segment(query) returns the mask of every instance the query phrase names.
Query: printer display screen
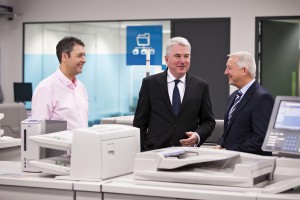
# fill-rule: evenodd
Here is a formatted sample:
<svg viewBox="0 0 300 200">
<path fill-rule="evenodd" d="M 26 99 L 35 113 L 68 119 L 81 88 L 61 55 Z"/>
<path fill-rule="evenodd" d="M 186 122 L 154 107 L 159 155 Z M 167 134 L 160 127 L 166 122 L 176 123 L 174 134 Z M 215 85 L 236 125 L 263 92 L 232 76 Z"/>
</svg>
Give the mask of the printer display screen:
<svg viewBox="0 0 300 200">
<path fill-rule="evenodd" d="M 275 124 L 274 127 L 276 129 L 298 130 L 300 130 L 300 102 L 292 101 L 281 101 L 280 104 L 276 118 Z"/>
</svg>

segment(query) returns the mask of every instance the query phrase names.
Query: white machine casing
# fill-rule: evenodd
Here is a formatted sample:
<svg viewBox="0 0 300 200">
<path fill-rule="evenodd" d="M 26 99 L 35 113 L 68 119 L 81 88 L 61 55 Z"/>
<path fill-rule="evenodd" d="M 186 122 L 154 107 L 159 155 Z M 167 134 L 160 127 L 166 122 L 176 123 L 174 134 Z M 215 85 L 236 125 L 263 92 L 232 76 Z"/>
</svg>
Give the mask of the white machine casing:
<svg viewBox="0 0 300 200">
<path fill-rule="evenodd" d="M 71 161 L 70 178 L 73 179 L 78 180 L 97 181 L 133 172 L 133 164 L 136 153 L 140 152 L 140 132 L 138 128 L 125 125 L 111 124 L 105 124 L 103 125 L 96 125 L 90 128 L 77 129 L 73 130 L 73 137 L 71 157 Z"/>
<path fill-rule="evenodd" d="M 1 121 L 1 128 L 2 128 L 4 132 L 4 136 L 7 136 L 15 138 L 20 138 L 21 126 L 21 121 L 25 120 L 27 118 L 27 114 L 26 109 L 24 103 L 3 103 L 5 104 L 0 104 L 0 113 L 4 113 L 4 117 Z"/>
<path fill-rule="evenodd" d="M 1 122 L 0 125 L 0 139 L 4 133 L 4 131 L 5 130 L 1 129 Z M 0 113 L 0 119 L 1 121 L 4 117 L 4 114 L 2 113 Z"/>
<path fill-rule="evenodd" d="M 124 116 L 114 117 L 102 118 L 101 120 L 101 124 L 120 124 L 132 126 L 133 124 L 134 115 L 130 115 L 128 116 Z"/>
<path fill-rule="evenodd" d="M 21 122 L 21 161 L 22 171 L 31 172 L 40 172 L 36 168 L 31 166 L 29 162 L 29 161 L 42 159 L 46 157 L 46 152 L 44 148 L 42 148 L 37 144 L 29 139 L 29 137 L 49 133 L 66 130 L 67 128 L 67 122 L 65 121 L 52 120 L 30 119 L 26 119 Z"/>
<path fill-rule="evenodd" d="M 136 155 L 134 169 L 135 179 L 142 180 L 185 183 L 189 183 L 215 185 L 246 187 L 263 186 L 269 183 L 272 178 L 273 170 L 274 172 L 276 158 L 272 157 L 260 156 L 252 154 L 230 151 L 204 148 L 186 147 L 172 147 L 168 148 L 149 151 L 140 153 Z"/>
</svg>

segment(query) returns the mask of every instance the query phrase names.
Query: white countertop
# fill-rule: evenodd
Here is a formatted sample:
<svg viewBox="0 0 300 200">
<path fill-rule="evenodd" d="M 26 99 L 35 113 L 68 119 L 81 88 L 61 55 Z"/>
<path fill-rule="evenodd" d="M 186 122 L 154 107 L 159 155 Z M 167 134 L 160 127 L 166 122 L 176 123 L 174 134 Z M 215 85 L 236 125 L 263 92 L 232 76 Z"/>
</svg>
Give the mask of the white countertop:
<svg viewBox="0 0 300 200">
<path fill-rule="evenodd" d="M 21 172 L 21 163 L 18 161 L 0 161 L 0 185 L 21 186 L 27 187 L 48 188 L 55 189 L 72 190 L 74 181 L 60 180 L 55 180 L 54 176 L 41 173 L 33 173 Z"/>
</svg>

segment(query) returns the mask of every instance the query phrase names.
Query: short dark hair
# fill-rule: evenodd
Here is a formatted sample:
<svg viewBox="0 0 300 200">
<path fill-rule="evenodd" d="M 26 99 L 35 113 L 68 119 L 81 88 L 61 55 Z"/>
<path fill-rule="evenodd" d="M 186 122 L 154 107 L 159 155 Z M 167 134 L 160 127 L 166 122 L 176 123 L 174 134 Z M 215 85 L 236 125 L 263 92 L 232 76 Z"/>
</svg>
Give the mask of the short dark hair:
<svg viewBox="0 0 300 200">
<path fill-rule="evenodd" d="M 78 44 L 84 47 L 85 46 L 83 42 L 79 39 L 74 37 L 68 36 L 67 36 L 58 42 L 58 43 L 56 47 L 56 51 L 57 57 L 59 61 L 60 64 L 61 62 L 62 54 L 63 52 L 67 53 L 68 56 L 70 56 L 70 53 L 75 45 Z"/>
</svg>

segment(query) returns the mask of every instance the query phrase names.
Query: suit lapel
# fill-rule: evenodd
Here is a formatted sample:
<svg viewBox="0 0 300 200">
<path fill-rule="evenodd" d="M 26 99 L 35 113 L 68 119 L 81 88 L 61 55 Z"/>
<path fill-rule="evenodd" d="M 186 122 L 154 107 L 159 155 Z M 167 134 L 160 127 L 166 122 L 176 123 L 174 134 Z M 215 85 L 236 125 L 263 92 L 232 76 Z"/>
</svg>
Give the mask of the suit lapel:
<svg viewBox="0 0 300 200">
<path fill-rule="evenodd" d="M 191 91 L 192 85 L 193 85 L 192 82 L 192 78 L 187 72 L 186 77 L 186 81 L 185 90 L 183 98 L 181 107 L 179 113 L 180 115 L 180 113 L 184 108 L 186 106 L 187 100 Z"/>
<path fill-rule="evenodd" d="M 242 98 L 240 102 L 237 106 L 231 118 L 231 123 L 227 125 L 228 124 L 225 125 L 227 126 L 226 131 L 226 135 L 234 121 L 241 111 L 247 104 L 252 97 L 252 96 L 258 87 L 259 85 L 257 81 L 255 81 L 250 87 L 247 91 Z M 227 123 L 228 115 L 230 109 L 232 105 L 236 95 L 237 91 L 235 91 L 233 96 L 230 100 L 229 105 L 227 109 L 226 116 L 226 123 Z"/>
<path fill-rule="evenodd" d="M 163 98 L 166 104 L 170 111 L 171 112 L 173 113 L 173 110 L 169 96 L 168 90 L 167 79 L 167 70 L 166 70 L 161 74 L 160 78 L 159 83 L 160 81 L 160 90 Z"/>
</svg>

